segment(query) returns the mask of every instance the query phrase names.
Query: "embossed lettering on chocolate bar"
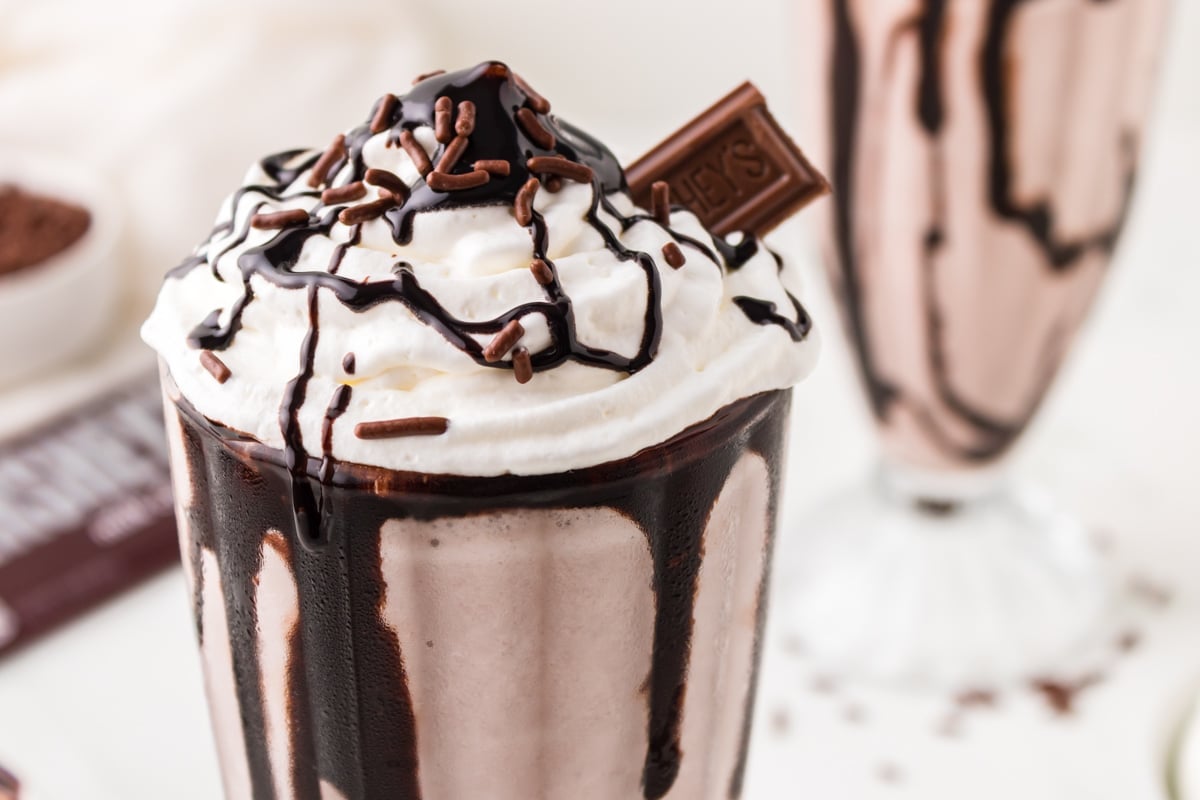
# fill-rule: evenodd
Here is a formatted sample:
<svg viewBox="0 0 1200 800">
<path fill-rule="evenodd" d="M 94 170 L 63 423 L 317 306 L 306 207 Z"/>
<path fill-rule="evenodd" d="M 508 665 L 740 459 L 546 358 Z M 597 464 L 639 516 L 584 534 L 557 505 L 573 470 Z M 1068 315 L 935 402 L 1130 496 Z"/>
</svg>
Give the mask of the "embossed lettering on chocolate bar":
<svg viewBox="0 0 1200 800">
<path fill-rule="evenodd" d="M 705 226 L 720 236 L 737 230 L 761 235 L 830 189 L 826 181 L 811 165 L 770 114 L 760 92 L 751 83 L 745 83 L 626 170 L 630 193 L 643 208 L 652 206 L 652 184 L 659 180 L 669 184 L 673 201 L 682 204 L 699 217 Z"/>
<path fill-rule="evenodd" d="M 780 177 L 781 171 L 766 158 L 755 144 L 749 128 L 739 121 L 723 132 L 689 162 L 663 177 L 672 187 L 675 197 L 686 206 L 702 217 L 714 217 L 731 213 L 739 203 Z"/>
</svg>

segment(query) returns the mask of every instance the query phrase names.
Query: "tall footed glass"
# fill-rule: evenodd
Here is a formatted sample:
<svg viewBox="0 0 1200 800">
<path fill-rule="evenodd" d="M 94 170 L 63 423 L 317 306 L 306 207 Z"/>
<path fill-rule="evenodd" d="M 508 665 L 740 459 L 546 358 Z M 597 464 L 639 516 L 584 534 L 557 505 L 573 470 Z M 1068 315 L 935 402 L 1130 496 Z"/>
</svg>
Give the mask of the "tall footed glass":
<svg viewBox="0 0 1200 800">
<path fill-rule="evenodd" d="M 882 464 L 867 489 L 857 488 L 826 504 L 806 525 L 789 575 L 788 622 L 810 651 L 831 665 L 859 675 L 952 685 L 970 680 L 1002 681 L 1052 667 L 1091 636 L 1104 619 L 1109 597 L 1104 568 L 1078 521 L 1011 480 L 1007 457 L 1036 414 L 1107 272 L 1130 203 L 1145 113 L 1168 3 L 1164 0 L 979 0 L 810 0 L 804 8 L 806 75 L 817 83 L 809 107 L 827 147 L 817 160 L 830 166 L 836 201 L 824 209 L 828 267 L 882 448 Z"/>
</svg>

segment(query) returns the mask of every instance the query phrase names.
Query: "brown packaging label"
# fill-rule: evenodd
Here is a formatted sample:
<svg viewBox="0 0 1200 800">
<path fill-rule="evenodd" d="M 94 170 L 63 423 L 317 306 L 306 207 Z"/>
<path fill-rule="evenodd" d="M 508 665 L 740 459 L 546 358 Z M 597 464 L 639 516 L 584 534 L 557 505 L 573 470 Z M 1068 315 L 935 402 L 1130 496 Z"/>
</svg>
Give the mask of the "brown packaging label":
<svg viewBox="0 0 1200 800">
<path fill-rule="evenodd" d="M 19 439 L 0 443 L 0 656 L 66 621 L 179 559 L 157 377 L 149 374 L 135 385 L 98 397 Z"/>
</svg>

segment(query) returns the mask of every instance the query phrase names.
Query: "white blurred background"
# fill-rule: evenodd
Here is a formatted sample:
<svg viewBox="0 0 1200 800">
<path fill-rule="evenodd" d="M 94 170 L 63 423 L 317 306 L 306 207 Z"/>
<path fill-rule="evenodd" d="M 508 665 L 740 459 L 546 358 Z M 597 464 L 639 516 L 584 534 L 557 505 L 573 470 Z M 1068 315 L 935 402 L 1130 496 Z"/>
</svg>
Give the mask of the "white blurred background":
<svg viewBox="0 0 1200 800">
<path fill-rule="evenodd" d="M 207 229 L 220 202 L 259 155 L 295 147 L 322 145 L 336 132 L 365 115 L 382 92 L 407 88 L 414 75 L 437 68 L 458 68 L 492 58 L 508 61 L 555 101 L 557 112 L 584 128 L 599 131 L 622 156 L 634 157 L 748 76 L 758 82 L 787 119 L 793 109 L 789 3 L 757 0 L 731 5 L 713 2 L 607 2 L 601 13 L 587 14 L 579 4 L 469 0 L 447 3 L 365 0 L 336 4 L 314 0 L 172 0 L 126 0 L 117 3 L 0 1 L 0 146 L 79 155 L 101 168 L 129 217 L 128 256 L 144 307 L 164 270 L 180 260 Z"/>
<path fill-rule="evenodd" d="M 325 143 L 386 91 L 403 91 L 416 73 L 497 58 L 508 61 L 554 102 L 555 112 L 600 136 L 625 160 L 636 156 L 745 78 L 759 84 L 787 129 L 806 129 L 795 37 L 809 0 L 609 0 L 604 3 L 366 0 L 336 4 L 311 0 L 128 0 L 121 2 L 0 0 L 0 151 L 12 158 L 34 153 L 76 157 L 99 172 L 122 215 L 123 320 L 86 360 L 17 387 L 0 387 L 0 414 L 12 425 L 87 393 L 96 365 L 106 359 L 149 359 L 133 336 L 164 271 L 179 261 L 208 229 L 221 200 L 262 153 Z M 1087 333 L 1022 456 L 1026 468 L 1096 520 L 1145 540 L 1135 557 L 1180 582 L 1200 576 L 1200 493 L 1196 492 L 1200 363 L 1200 238 L 1200 0 L 1178 0 L 1136 208 L 1115 271 Z M 182 586 L 173 572 L 0 665 L 0 762 L 28 776 L 32 800 L 216 797 L 216 783 Z M 1019 724 L 987 740 L 1013 752 L 913 751 L 928 773 L 946 773 L 908 790 L 911 798 L 993 797 L 972 789 L 971 776 L 999 759 L 1035 766 L 1024 784 L 1008 770 L 1007 796 L 1131 800 L 1161 797 L 1167 730 L 1182 715 L 1180 670 L 1170 671 L 1172 684 L 1158 686 L 1151 667 L 1136 694 L 1155 715 L 1126 715 L 1120 703 L 1075 740 L 1045 744 L 1067 771 L 1128 769 L 1135 778 L 1090 781 L 1048 780 L 1056 768 L 1049 758 L 1017 759 L 1026 739 Z M 790 525 L 822 494 L 862 473 L 871 459 L 871 438 L 804 226 L 793 221 L 776 234 L 776 245 L 804 263 L 814 312 L 829 334 L 824 366 L 801 396 L 794 432 Z M 769 660 L 751 799 L 865 797 L 879 790 L 881 740 L 904 752 L 902 723 L 855 740 L 830 728 L 800 723 L 784 747 L 771 722 L 801 669 L 779 657 Z M 1200 604 L 1183 595 L 1168 637 L 1200 631 Z"/>
</svg>

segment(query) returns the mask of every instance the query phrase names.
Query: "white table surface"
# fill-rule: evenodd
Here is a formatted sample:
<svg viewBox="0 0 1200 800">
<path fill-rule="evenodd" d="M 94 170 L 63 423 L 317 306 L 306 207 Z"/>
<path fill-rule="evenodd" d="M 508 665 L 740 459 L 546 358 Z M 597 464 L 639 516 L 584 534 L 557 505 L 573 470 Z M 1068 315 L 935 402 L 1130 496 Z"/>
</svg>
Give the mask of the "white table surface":
<svg viewBox="0 0 1200 800">
<path fill-rule="evenodd" d="M 1001 693 L 993 707 L 974 708 L 955 717 L 953 698 L 940 694 L 910 694 L 845 682 L 821 673 L 790 647 L 784 618 L 771 620 L 747 795 L 753 800 L 862 798 L 1156 800 L 1163 797 L 1168 746 L 1200 679 L 1200 423 L 1200 130 L 1200 2 L 1180 0 L 1173 33 L 1172 54 L 1148 147 L 1137 204 L 1113 274 L 1089 328 L 1017 462 L 1024 475 L 1048 486 L 1112 542 L 1112 564 L 1124 580 L 1149 581 L 1170 591 L 1169 603 L 1128 586 L 1121 601 L 1124 626 L 1141 634 L 1138 648 L 1102 657 L 1103 681 L 1083 694 L 1073 716 L 1058 716 L 1027 687 Z M 176 568 L 0 664 L 0 761 L 24 777 L 30 800 L 132 800 L 156 798 L 210 800 L 220 793 L 182 575 Z M 822 366 L 797 397 L 781 560 L 788 557 L 788 536 L 802 529 L 806 508 L 868 471 L 873 455 L 869 429 L 816 265 L 808 263 L 810 307 L 825 325 L 827 348 Z M 789 227 L 776 238 L 776 245 L 801 257 L 810 250 L 802 233 Z"/>
</svg>

